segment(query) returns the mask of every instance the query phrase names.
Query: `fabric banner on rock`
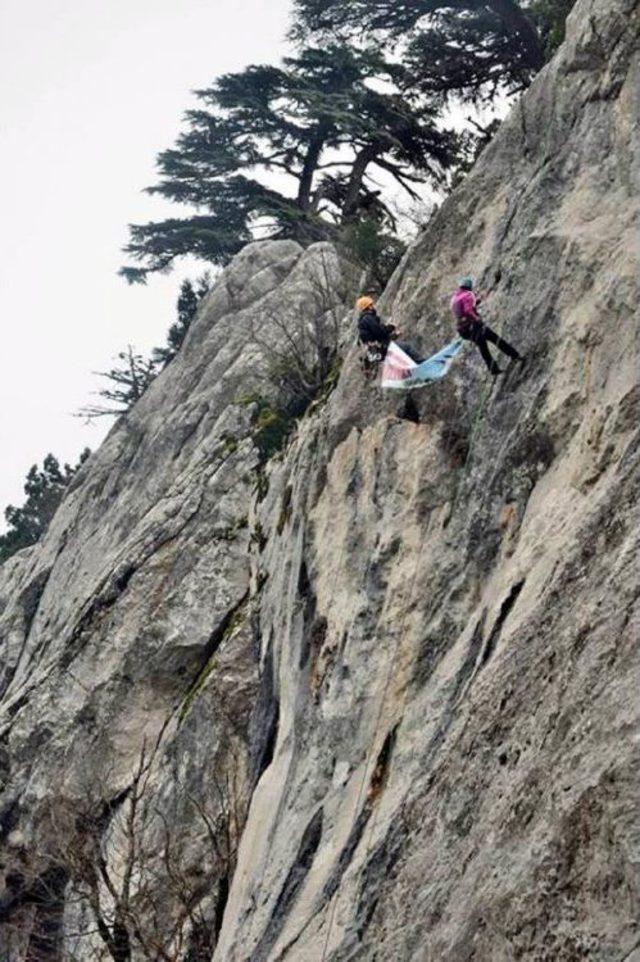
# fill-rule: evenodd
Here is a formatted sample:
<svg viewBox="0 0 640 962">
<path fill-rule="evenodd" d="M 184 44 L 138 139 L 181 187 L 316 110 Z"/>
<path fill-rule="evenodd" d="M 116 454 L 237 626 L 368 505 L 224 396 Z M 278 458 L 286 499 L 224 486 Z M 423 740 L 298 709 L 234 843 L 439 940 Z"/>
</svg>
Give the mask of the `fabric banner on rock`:
<svg viewBox="0 0 640 962">
<path fill-rule="evenodd" d="M 382 369 L 382 388 L 402 388 L 406 387 L 406 382 L 411 376 L 417 365 L 395 342 L 391 341 L 388 346 Z"/>
<path fill-rule="evenodd" d="M 457 338 L 437 353 L 417 365 L 394 341 L 389 344 L 385 360 L 383 364 L 381 385 L 383 389 L 406 390 L 423 386 L 428 383 L 442 378 L 465 343 L 461 338 Z"/>
</svg>

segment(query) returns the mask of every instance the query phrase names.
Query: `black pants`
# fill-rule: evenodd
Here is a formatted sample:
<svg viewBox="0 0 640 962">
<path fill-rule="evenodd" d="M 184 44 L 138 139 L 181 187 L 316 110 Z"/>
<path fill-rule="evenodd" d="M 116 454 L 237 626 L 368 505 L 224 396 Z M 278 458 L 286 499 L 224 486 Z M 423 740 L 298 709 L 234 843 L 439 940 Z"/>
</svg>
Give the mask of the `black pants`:
<svg viewBox="0 0 640 962">
<path fill-rule="evenodd" d="M 519 360 L 521 356 L 516 349 L 480 320 L 460 324 L 458 330 L 461 337 L 476 344 L 489 371 L 493 374 L 500 370 L 488 348 L 488 342 L 492 343 L 502 352 L 513 360 Z"/>
<path fill-rule="evenodd" d="M 406 342 L 402 341 L 398 341 L 397 344 L 416 364 L 420 364 L 424 360 L 413 347 Z"/>
</svg>

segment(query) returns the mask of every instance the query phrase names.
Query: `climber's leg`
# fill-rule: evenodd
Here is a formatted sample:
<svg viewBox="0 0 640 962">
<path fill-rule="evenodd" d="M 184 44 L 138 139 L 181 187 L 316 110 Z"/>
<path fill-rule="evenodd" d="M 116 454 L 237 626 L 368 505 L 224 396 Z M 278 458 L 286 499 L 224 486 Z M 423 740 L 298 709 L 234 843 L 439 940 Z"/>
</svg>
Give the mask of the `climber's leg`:
<svg viewBox="0 0 640 962">
<path fill-rule="evenodd" d="M 520 361 L 523 359 L 519 352 L 510 344 L 499 335 L 486 325 L 483 325 L 483 333 L 485 340 L 494 344 L 501 352 L 505 354 L 513 360 Z"/>
<path fill-rule="evenodd" d="M 488 349 L 487 340 L 484 333 L 486 329 L 481 321 L 475 321 L 470 324 L 459 327 L 459 333 L 464 339 L 469 340 L 476 344 L 485 363 L 491 374 L 495 376 L 502 372 Z"/>
<path fill-rule="evenodd" d="M 402 420 L 406 420 L 417 424 L 420 423 L 420 415 L 414 399 L 410 393 L 407 393 L 403 404 L 397 413 L 397 417 Z"/>
<path fill-rule="evenodd" d="M 399 347 L 417 364 L 421 364 L 424 359 L 418 354 L 414 348 L 406 342 L 397 342 Z"/>
<path fill-rule="evenodd" d="M 475 342 L 486 365 L 491 374 L 495 376 L 503 372 L 495 361 L 488 348 L 486 339 L 483 335 L 479 335 L 476 339 Z"/>
</svg>

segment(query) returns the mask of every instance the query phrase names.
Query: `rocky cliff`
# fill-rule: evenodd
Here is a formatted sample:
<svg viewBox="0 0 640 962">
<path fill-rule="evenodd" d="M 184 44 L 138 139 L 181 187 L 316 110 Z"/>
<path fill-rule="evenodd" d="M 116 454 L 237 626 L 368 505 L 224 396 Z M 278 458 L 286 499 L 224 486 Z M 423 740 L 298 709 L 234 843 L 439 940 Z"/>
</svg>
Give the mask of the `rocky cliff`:
<svg viewBox="0 0 640 962">
<path fill-rule="evenodd" d="M 635 316 L 639 276 L 640 11 L 636 0 L 578 0 L 565 45 L 512 112 L 466 181 L 446 202 L 397 270 L 380 305 L 427 352 L 450 337 L 445 297 L 460 273 L 474 270 L 488 291 L 486 317 L 527 353 L 528 363 L 490 390 L 479 358 L 468 348 L 446 381 L 417 395 L 421 424 L 397 420 L 393 404 L 362 376 L 346 310 L 341 336 L 344 364 L 336 385 L 311 406 L 282 447 L 273 442 L 272 421 L 256 399 L 265 341 L 278 336 L 277 320 L 286 310 L 313 321 L 319 275 L 332 293 L 334 311 L 354 294 L 353 279 L 329 245 L 254 244 L 243 251 L 218 281 L 180 354 L 83 468 L 42 543 L 4 564 L 0 576 L 1 737 L 2 957 L 8 959 L 160 959 L 193 962 L 364 960 L 636 962 L 640 959 L 640 759 L 638 754 L 640 602 L 640 330 Z"/>
</svg>

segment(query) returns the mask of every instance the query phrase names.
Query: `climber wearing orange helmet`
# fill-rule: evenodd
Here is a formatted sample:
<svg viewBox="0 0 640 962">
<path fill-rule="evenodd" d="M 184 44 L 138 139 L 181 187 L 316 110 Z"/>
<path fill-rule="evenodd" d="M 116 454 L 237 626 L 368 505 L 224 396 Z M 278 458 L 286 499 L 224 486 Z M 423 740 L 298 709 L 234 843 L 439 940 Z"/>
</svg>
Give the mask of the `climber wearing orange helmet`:
<svg viewBox="0 0 640 962">
<path fill-rule="evenodd" d="M 360 343 L 367 345 L 378 345 L 380 349 L 380 359 L 384 358 L 388 346 L 391 340 L 396 338 L 399 333 L 393 324 L 387 324 L 382 321 L 376 310 L 373 298 L 368 295 L 363 295 L 357 299 L 355 306 L 358 312 L 358 330 Z M 411 347 L 403 342 L 400 346 L 417 364 L 422 360 Z"/>
<path fill-rule="evenodd" d="M 367 310 L 374 309 L 374 300 L 371 296 L 367 295 L 363 295 L 356 300 L 356 309 L 361 312 Z"/>
<path fill-rule="evenodd" d="M 366 295 L 358 298 L 356 302 L 356 308 L 358 312 L 358 330 L 360 343 L 367 345 L 372 344 L 377 344 L 386 349 L 395 331 L 395 327 L 383 323 L 375 308 L 374 299 L 370 296 Z"/>
</svg>

